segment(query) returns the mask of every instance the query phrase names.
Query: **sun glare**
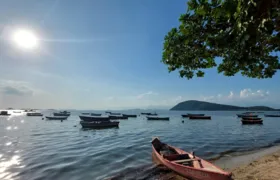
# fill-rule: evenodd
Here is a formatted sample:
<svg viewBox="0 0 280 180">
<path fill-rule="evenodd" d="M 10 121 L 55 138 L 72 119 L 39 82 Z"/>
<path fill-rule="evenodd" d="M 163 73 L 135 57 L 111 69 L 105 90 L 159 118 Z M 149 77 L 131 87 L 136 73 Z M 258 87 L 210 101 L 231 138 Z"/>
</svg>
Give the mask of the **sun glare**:
<svg viewBox="0 0 280 180">
<path fill-rule="evenodd" d="M 28 30 L 23 30 L 23 29 L 21 30 L 17 30 L 14 34 L 13 39 L 16 44 L 21 48 L 31 50 L 31 49 L 35 49 L 38 45 L 38 40 L 36 36 L 33 32 Z"/>
</svg>

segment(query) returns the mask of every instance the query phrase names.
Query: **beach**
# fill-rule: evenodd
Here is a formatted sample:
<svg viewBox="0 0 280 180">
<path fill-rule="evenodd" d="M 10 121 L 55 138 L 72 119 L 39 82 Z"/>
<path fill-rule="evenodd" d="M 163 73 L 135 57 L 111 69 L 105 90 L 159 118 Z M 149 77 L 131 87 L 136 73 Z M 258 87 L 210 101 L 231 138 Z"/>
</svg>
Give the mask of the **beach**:
<svg viewBox="0 0 280 180">
<path fill-rule="evenodd" d="M 267 155 L 251 162 L 249 164 L 245 164 L 233 169 L 232 170 L 233 175 L 233 179 L 238 180 L 276 180 L 280 178 L 280 150 L 276 152 L 269 155 Z"/>
</svg>

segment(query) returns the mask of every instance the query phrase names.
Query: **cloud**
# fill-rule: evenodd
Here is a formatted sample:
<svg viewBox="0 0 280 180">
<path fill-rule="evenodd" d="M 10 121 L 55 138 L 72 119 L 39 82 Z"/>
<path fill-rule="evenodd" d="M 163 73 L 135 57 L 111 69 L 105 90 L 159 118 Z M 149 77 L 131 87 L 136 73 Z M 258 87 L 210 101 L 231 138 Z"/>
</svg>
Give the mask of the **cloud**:
<svg viewBox="0 0 280 180">
<path fill-rule="evenodd" d="M 142 99 L 147 96 L 156 95 L 157 95 L 159 94 L 152 91 L 148 91 L 148 92 L 140 94 L 135 97 L 138 99 Z"/>
<path fill-rule="evenodd" d="M 23 96 L 32 96 L 34 94 L 35 90 L 35 89 L 32 88 L 29 83 L 20 81 L 4 80 L 0 80 L 0 93 L 4 94 L 5 95 Z"/>
<path fill-rule="evenodd" d="M 244 99 L 249 98 L 253 99 L 256 98 L 264 98 L 268 96 L 269 96 L 270 92 L 269 94 L 269 91 L 260 90 L 254 91 L 253 91 L 249 88 L 245 89 L 244 89 L 240 91 L 240 98 Z"/>
<path fill-rule="evenodd" d="M 230 99 L 231 99 L 235 96 L 234 95 L 233 91 L 230 91 L 230 93 L 228 97 Z"/>
</svg>

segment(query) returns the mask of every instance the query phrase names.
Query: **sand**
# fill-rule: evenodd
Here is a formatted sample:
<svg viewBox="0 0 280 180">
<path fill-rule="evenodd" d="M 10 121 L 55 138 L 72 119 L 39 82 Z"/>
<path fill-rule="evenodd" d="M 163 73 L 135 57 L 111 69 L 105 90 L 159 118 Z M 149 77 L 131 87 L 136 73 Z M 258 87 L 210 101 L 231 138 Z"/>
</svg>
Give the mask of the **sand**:
<svg viewBox="0 0 280 180">
<path fill-rule="evenodd" d="M 248 164 L 244 165 L 242 165 L 232 170 L 234 180 L 279 180 L 280 178 L 280 151 L 278 151 L 274 153 L 260 158 Z"/>
</svg>

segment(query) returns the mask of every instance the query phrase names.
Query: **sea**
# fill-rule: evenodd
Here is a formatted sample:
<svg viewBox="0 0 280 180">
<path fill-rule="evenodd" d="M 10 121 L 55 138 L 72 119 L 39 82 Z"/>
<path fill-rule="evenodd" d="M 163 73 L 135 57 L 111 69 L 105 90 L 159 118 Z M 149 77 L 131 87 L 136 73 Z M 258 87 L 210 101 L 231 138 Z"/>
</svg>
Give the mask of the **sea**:
<svg viewBox="0 0 280 180">
<path fill-rule="evenodd" d="M 229 111 L 231 112 L 223 111 L 190 112 L 161 110 L 151 111 L 152 113 L 156 112 L 161 116 L 166 116 L 170 117 L 170 121 L 148 121 L 144 115 L 140 115 L 141 112 L 149 112 L 142 110 L 137 110 L 117 111 L 121 113 L 132 114 L 138 114 L 137 118 L 130 118 L 127 120 L 120 120 L 119 128 L 89 130 L 81 128 L 79 116 L 82 112 L 87 112 L 106 113 L 103 111 L 82 111 L 72 110 L 69 119 L 64 121 L 48 120 L 38 117 L 29 117 L 24 113 L 14 113 L 10 110 L 11 116 L 0 116 L 0 180 L 83 180 L 122 179 L 160 179 L 160 174 L 164 174 L 163 170 L 156 166 L 152 157 L 151 141 L 153 137 L 158 137 L 164 142 L 182 149 L 186 151 L 194 151 L 196 155 L 208 160 L 212 160 L 238 153 L 274 146 L 280 144 L 280 118 L 266 118 L 262 112 L 258 115 L 264 119 L 263 125 L 242 125 L 240 119 L 235 115 L 242 112 Z M 186 113 L 203 113 L 212 116 L 212 120 L 192 120 L 184 119 L 180 116 Z M 42 110 L 43 115 L 48 115 L 52 114 L 53 110 Z"/>
</svg>

